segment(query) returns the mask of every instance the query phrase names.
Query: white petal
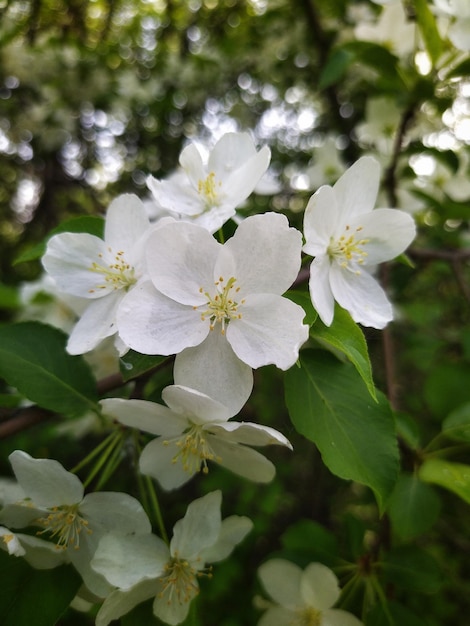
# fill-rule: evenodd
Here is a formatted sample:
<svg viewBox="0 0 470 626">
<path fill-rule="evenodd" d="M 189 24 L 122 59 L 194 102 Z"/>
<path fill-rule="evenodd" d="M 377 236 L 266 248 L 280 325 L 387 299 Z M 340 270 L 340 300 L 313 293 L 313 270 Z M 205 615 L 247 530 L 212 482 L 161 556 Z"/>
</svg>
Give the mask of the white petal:
<svg viewBox="0 0 470 626">
<path fill-rule="evenodd" d="M 302 572 L 301 568 L 289 561 L 282 559 L 271 559 L 260 566 L 258 570 L 258 576 L 265 590 L 272 599 L 286 609 L 295 610 L 305 605 L 300 592 L 300 588 Z"/>
<path fill-rule="evenodd" d="M 232 552 L 236 545 L 240 543 L 253 528 L 253 522 L 247 517 L 234 515 L 227 518 L 222 521 L 221 530 L 216 543 L 212 546 L 205 550 L 200 554 L 201 560 L 205 563 L 214 563 L 222 560 L 228 557 Z"/>
<path fill-rule="evenodd" d="M 328 609 L 322 613 L 322 626 L 363 626 L 363 624 L 360 620 L 350 613 L 343 610 L 337 609 Z"/>
<path fill-rule="evenodd" d="M 42 259 L 42 263 L 47 272 L 52 276 L 59 289 L 67 293 L 86 298 L 100 298 L 109 293 L 113 290 L 112 286 L 107 286 L 101 274 L 92 271 L 92 263 L 106 264 L 108 253 L 105 242 L 96 236 L 86 233 L 60 233 L 52 237 L 48 242 L 45 254 Z M 97 289 L 98 284 L 104 287 Z"/>
<path fill-rule="evenodd" d="M 212 292 L 214 287 L 214 266 L 221 246 L 208 231 L 198 225 L 180 221 L 166 224 L 151 234 L 147 241 L 147 255 L 148 273 L 154 285 L 160 292 L 182 304 L 191 305 L 201 305 L 208 301 L 203 292 L 207 291 Z"/>
<path fill-rule="evenodd" d="M 363 325 L 379 329 L 384 328 L 393 318 L 392 307 L 383 290 L 377 282 L 367 271 L 363 270 L 359 274 L 346 270 L 335 263 L 330 268 L 330 283 L 333 294 L 337 302 L 350 313 L 354 321 Z"/>
<path fill-rule="evenodd" d="M 227 441 L 221 437 L 207 434 L 207 438 L 219 464 L 237 475 L 257 483 L 266 483 L 271 482 L 275 475 L 275 467 L 272 462 L 257 451 L 245 446 Z"/>
<path fill-rule="evenodd" d="M 105 600 L 96 617 L 96 626 L 106 626 L 111 622 L 118 619 L 132 610 L 134 607 L 147 600 L 154 597 L 156 584 L 154 580 L 145 580 L 127 591 L 123 591 L 117 590 L 112 592 Z"/>
<path fill-rule="evenodd" d="M 19 556 L 25 556 L 25 550 L 21 544 L 17 535 L 7 528 L 0 526 L 0 544 L 1 548 L 6 550 L 10 555 Z"/>
<path fill-rule="evenodd" d="M 325 255 L 314 259 L 311 264 L 310 269 L 309 290 L 312 303 L 319 316 L 325 325 L 330 326 L 333 320 L 334 314 L 334 297 L 330 285 L 330 259 Z"/>
<path fill-rule="evenodd" d="M 39 508 L 33 505 L 29 499 L 24 502 L 9 504 L 3 507 L 0 511 L 0 523 L 10 528 L 24 528 L 24 527 L 36 524 L 38 519 L 48 515 L 48 511 L 46 507 Z"/>
<path fill-rule="evenodd" d="M 197 345 L 202 342 L 209 332 L 209 323 L 201 323 L 200 314 L 190 306 L 180 304 L 158 292 L 148 280 L 139 284 L 124 297 L 118 310 L 117 321 L 119 335 L 126 345 L 143 354 L 162 355 L 168 355 L 177 353 L 187 347 Z"/>
<path fill-rule="evenodd" d="M 170 491 L 178 488 L 190 480 L 197 470 L 193 468 L 191 471 L 184 469 L 181 461 L 173 462 L 173 460 L 181 450 L 172 442 L 166 444 L 162 437 L 148 443 L 142 451 L 139 462 L 139 468 L 142 474 L 150 476 L 156 479 L 164 490 Z"/>
<path fill-rule="evenodd" d="M 227 330 L 227 338 L 235 353 L 241 360 L 254 368 L 269 364 L 275 364 L 279 369 L 287 370 L 297 361 L 299 349 L 308 337 L 308 327 L 302 323 L 306 313 L 302 307 L 283 297 L 273 294 L 258 294 L 248 296 L 245 304 L 239 309 L 242 317 L 230 323 Z"/>
<path fill-rule="evenodd" d="M 339 219 L 343 224 L 359 215 L 369 212 L 373 210 L 378 193 L 380 180 L 380 165 L 373 157 L 365 156 L 356 161 L 338 180 L 333 187 L 335 193 L 338 210 Z"/>
<path fill-rule="evenodd" d="M 294 611 L 280 607 L 272 607 L 267 610 L 261 617 L 256 626 L 285 626 L 289 624 L 294 623 L 297 617 Z"/>
<path fill-rule="evenodd" d="M 80 513 L 84 515 L 90 522 L 90 527 L 99 527 L 106 531 L 112 530 L 121 534 L 147 533 L 151 531 L 151 526 L 147 516 L 142 506 L 138 500 L 126 493 L 116 492 L 94 492 L 86 495 L 83 500 L 80 506 Z"/>
<path fill-rule="evenodd" d="M 235 214 L 235 209 L 230 206 L 220 205 L 222 206 L 216 206 L 197 215 L 186 217 L 181 214 L 181 219 L 190 222 L 203 228 L 212 234 L 218 231 L 230 218 L 234 218 Z"/>
<path fill-rule="evenodd" d="M 237 284 L 240 288 L 240 298 L 249 293 L 267 293 L 282 294 L 292 285 L 300 269 L 302 238 L 299 231 L 290 227 L 285 216 L 277 213 L 267 213 L 246 218 L 240 225 L 232 238 L 227 241 L 215 269 L 215 276 L 222 275 L 227 281 L 230 276 L 228 272 L 237 279 Z M 231 257 L 226 256 L 229 251 Z"/>
<path fill-rule="evenodd" d="M 208 548 L 216 543 L 221 529 L 221 513 L 220 511 L 222 495 L 219 489 L 191 502 L 188 506 L 185 516 L 175 524 L 170 545 L 170 551 L 172 556 L 179 555 L 179 557 L 189 561 L 197 558 L 201 551 Z"/>
<path fill-rule="evenodd" d="M 24 558 L 30 565 L 36 569 L 51 569 L 68 562 L 66 551 L 61 550 L 57 550 L 56 544 L 30 535 L 18 534 L 17 536 L 25 550 Z"/>
<path fill-rule="evenodd" d="M 196 389 L 225 405 L 232 415 L 236 415 L 246 402 L 251 393 L 253 385 L 253 376 L 251 368 L 240 360 L 235 354 L 226 339 L 218 330 L 213 330 L 200 346 L 189 348 L 177 355 L 174 366 L 174 380 L 176 384 Z"/>
<path fill-rule="evenodd" d="M 188 178 L 184 172 L 178 172 L 166 180 L 160 181 L 151 176 L 147 178 L 146 183 L 156 202 L 165 210 L 178 214 L 190 216 L 199 214 L 203 208 L 201 200 L 197 191 L 189 182 Z"/>
<path fill-rule="evenodd" d="M 326 185 L 319 188 L 311 197 L 307 205 L 304 216 L 304 235 L 306 242 L 303 247 L 303 251 L 310 255 L 315 256 L 325 254 L 330 243 L 330 239 L 336 230 L 338 222 L 338 211 L 336 201 L 336 196 L 332 188 Z"/>
<path fill-rule="evenodd" d="M 222 422 L 227 420 L 232 416 L 230 411 L 224 405 L 201 392 L 181 385 L 173 385 L 165 388 L 162 393 L 162 398 L 165 402 L 175 413 L 183 415 L 191 419 L 192 423 L 203 424 L 211 422 Z"/>
<path fill-rule="evenodd" d="M 168 547 L 161 539 L 151 534 L 128 536 L 110 534 L 103 537 L 100 541 L 91 563 L 92 568 L 107 579 L 106 580 L 114 586 L 123 589 L 128 589 L 145 579 L 155 579 L 163 573 L 165 564 L 170 556 Z"/>
<path fill-rule="evenodd" d="M 171 437 L 179 435 L 188 427 L 188 420 L 175 414 L 168 407 L 149 401 L 133 399 L 129 400 L 118 398 L 110 398 L 100 401 L 104 414 L 115 419 L 125 426 L 138 429 L 156 435 L 162 435 L 166 437 Z"/>
<path fill-rule="evenodd" d="M 181 166 L 191 182 L 194 188 L 198 189 L 198 181 L 206 179 L 206 174 L 201 155 L 195 144 L 190 144 L 181 151 L 179 162 Z"/>
<path fill-rule="evenodd" d="M 338 581 L 336 576 L 332 570 L 320 563 L 310 563 L 302 573 L 300 587 L 302 596 L 306 605 L 310 606 L 318 610 L 323 611 L 333 606 L 339 598 L 340 592 Z"/>
<path fill-rule="evenodd" d="M 125 293 L 121 290 L 117 290 L 110 293 L 104 297 L 90 302 L 79 320 L 75 325 L 69 337 L 67 344 L 67 350 L 69 354 L 76 355 L 83 354 L 92 350 L 99 345 L 102 340 L 116 333 L 117 329 L 116 319 L 119 306 Z"/>
<path fill-rule="evenodd" d="M 78 477 L 64 469 L 58 461 L 47 459 L 35 459 L 23 451 L 15 450 L 9 457 L 15 476 L 28 497 L 30 497 L 35 505 L 41 507 L 50 507 L 77 504 L 83 499 L 84 488 Z"/>
<path fill-rule="evenodd" d="M 363 250 L 368 253 L 365 259 L 365 265 L 375 265 L 393 259 L 404 251 L 414 239 L 416 232 L 414 220 L 408 213 L 394 209 L 375 209 L 374 211 L 358 218 L 350 224 L 353 232 L 357 222 L 362 228 L 359 234 L 361 239 L 369 240 L 363 246 Z"/>
<path fill-rule="evenodd" d="M 253 140 L 249 133 L 233 133 L 225 133 L 216 143 L 209 156 L 207 170 L 212 171 L 216 174 L 217 179 L 223 180 L 241 167 L 250 159 L 257 154 Z"/>
<path fill-rule="evenodd" d="M 228 176 L 225 179 L 222 184 L 222 188 L 225 195 L 223 204 L 232 206 L 234 209 L 244 202 L 253 191 L 260 180 L 267 170 L 269 166 L 271 155 L 270 149 L 265 145 L 260 151 L 255 154 L 241 165 Z"/>
<path fill-rule="evenodd" d="M 104 237 L 106 244 L 112 247 L 115 252 L 122 251 L 129 254 L 133 249 L 134 245 L 149 229 L 150 225 L 145 208 L 141 200 L 135 194 L 123 194 L 114 199 L 111 203 L 107 211 L 105 226 L 105 233 Z"/>
<path fill-rule="evenodd" d="M 91 561 L 103 534 L 102 532 L 94 532 L 90 534 L 82 533 L 80 540 L 80 544 L 78 549 L 72 546 L 68 546 L 66 552 L 69 559 L 72 564 L 79 573 L 86 588 L 99 598 L 104 598 L 112 591 L 112 587 L 103 576 L 91 568 Z"/>
<path fill-rule="evenodd" d="M 207 426 L 207 430 L 214 434 L 222 436 L 227 441 L 253 446 L 278 445 L 282 445 L 292 449 L 292 446 L 287 438 L 275 429 L 259 424 L 247 422 L 226 422 Z"/>
</svg>

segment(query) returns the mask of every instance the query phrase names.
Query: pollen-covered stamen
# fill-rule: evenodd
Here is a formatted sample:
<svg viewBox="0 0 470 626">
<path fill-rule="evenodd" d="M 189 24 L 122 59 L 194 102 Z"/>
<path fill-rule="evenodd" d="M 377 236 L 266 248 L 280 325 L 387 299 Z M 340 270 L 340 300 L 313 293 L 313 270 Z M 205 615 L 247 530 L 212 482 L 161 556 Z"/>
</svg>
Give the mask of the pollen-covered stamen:
<svg viewBox="0 0 470 626">
<path fill-rule="evenodd" d="M 211 331 L 215 328 L 216 323 L 221 323 L 221 333 L 225 334 L 226 327 L 233 319 L 241 319 L 242 315 L 238 310 L 240 305 L 244 304 L 245 300 L 235 301 L 236 295 L 240 290 L 240 286 L 236 286 L 237 278 L 231 277 L 226 283 L 223 277 L 219 277 L 219 280 L 215 282 L 216 292 L 213 296 L 201 286 L 199 291 L 207 297 L 207 309 L 201 313 L 201 321 L 209 320 Z M 198 307 L 193 308 L 198 309 Z"/>
<path fill-rule="evenodd" d="M 220 193 L 221 183 L 216 181 L 215 172 L 211 171 L 208 175 L 204 180 L 199 180 L 197 189 L 200 196 L 202 196 L 207 208 L 210 208 L 219 204 L 220 200 Z"/>
<path fill-rule="evenodd" d="M 37 533 L 39 535 L 46 533 L 50 533 L 51 538 L 57 538 L 56 543 L 57 549 L 65 549 L 70 546 L 76 549 L 79 549 L 80 534 L 84 529 L 86 533 L 91 534 L 92 530 L 88 527 L 88 521 L 81 516 L 78 511 L 78 504 L 73 505 L 65 505 L 57 507 L 53 507 L 47 517 L 37 519 L 37 523 L 45 528 Z"/>
<path fill-rule="evenodd" d="M 175 445 L 179 450 L 172 459 L 172 463 L 181 463 L 183 469 L 192 475 L 202 470 L 206 475 L 209 471 L 207 463 L 208 460 L 221 463 L 221 459 L 213 451 L 207 439 L 206 434 L 202 427 L 198 425 L 194 425 L 180 437 L 175 440 L 170 440 L 164 441 L 164 445 Z"/>
<path fill-rule="evenodd" d="M 329 245 L 327 250 L 330 257 L 335 257 L 343 268 L 350 269 L 352 264 L 357 265 L 363 265 L 368 254 L 363 248 L 370 240 L 366 238 L 361 238 L 360 233 L 363 227 L 361 226 L 357 227 L 354 232 L 351 232 L 350 226 L 346 226 L 344 234 L 337 238 L 331 237 Z M 358 274 L 361 272 L 354 267 L 353 271 Z"/>
<path fill-rule="evenodd" d="M 184 604 L 190 602 L 199 592 L 199 587 L 197 578 L 203 576 L 212 577 L 211 568 L 204 570 L 199 570 L 192 566 L 187 560 L 178 558 L 176 554 L 165 566 L 165 574 L 158 579 L 161 586 L 161 590 L 158 594 L 158 598 L 163 599 L 170 605 L 174 603 Z"/>
<path fill-rule="evenodd" d="M 322 612 L 312 607 L 306 607 L 296 611 L 296 616 L 289 626 L 320 626 L 322 622 Z"/>
<path fill-rule="evenodd" d="M 127 263 L 124 257 L 124 252 L 120 251 L 113 253 L 112 249 L 108 247 L 110 262 L 104 259 L 103 253 L 98 254 L 99 262 L 93 262 L 89 268 L 91 272 L 99 274 L 104 278 L 104 282 L 98 283 L 94 289 L 88 291 L 92 294 L 98 290 L 110 289 L 117 290 L 127 288 L 135 283 L 137 279 L 135 275 L 134 267 Z"/>
</svg>

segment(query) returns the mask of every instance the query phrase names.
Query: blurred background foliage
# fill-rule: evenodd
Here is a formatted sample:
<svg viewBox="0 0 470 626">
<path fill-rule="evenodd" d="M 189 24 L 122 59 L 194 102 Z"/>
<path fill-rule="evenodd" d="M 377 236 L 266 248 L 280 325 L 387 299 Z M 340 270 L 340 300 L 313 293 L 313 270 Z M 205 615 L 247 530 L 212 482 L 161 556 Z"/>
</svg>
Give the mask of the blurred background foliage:
<svg viewBox="0 0 470 626">
<path fill-rule="evenodd" d="M 234 626 L 255 623 L 257 612 L 251 603 L 252 594 L 260 592 L 255 569 L 268 555 L 281 554 L 303 565 L 316 559 L 332 566 L 353 562 L 362 574 L 361 584 L 344 592 L 344 606 L 358 611 L 374 591 L 367 586 L 370 572 L 389 571 L 383 586 L 389 602 L 386 615 L 376 608 L 369 615 L 367 626 L 387 624 L 467 626 L 470 609 L 469 518 L 470 478 L 465 478 L 461 497 L 415 478 L 427 451 L 450 452 L 452 462 L 469 463 L 469 430 L 453 439 L 440 433 L 445 420 L 460 411 L 461 423 L 470 423 L 469 237 L 470 199 L 470 57 L 467 49 L 457 47 L 449 40 L 454 17 L 440 14 L 430 1 L 391 2 L 401 12 L 385 21 L 389 5 L 347 0 L 0 0 L 0 314 L 5 322 L 20 314 L 22 285 L 41 276 L 38 260 L 15 263 L 64 219 L 84 215 L 102 215 L 117 194 L 129 191 L 147 199 L 146 175 L 164 178 L 176 168 L 180 151 L 189 139 L 212 143 L 226 131 L 251 130 L 258 143 L 272 147 L 271 178 L 248 202 L 244 213 L 272 210 L 286 212 L 292 224 L 301 227 L 303 210 L 311 193 L 321 184 L 334 182 L 346 166 L 365 153 L 374 155 L 384 167 L 380 206 L 397 206 L 414 214 L 420 235 L 409 252 L 409 262 L 385 267 L 382 277 L 396 305 L 397 321 L 385 332 L 366 331 L 377 385 L 386 392 L 397 414 L 403 471 L 386 516 L 380 519 L 371 493 L 364 488 L 335 478 L 322 463 L 314 447 L 295 432 L 283 403 L 281 377 L 273 367 L 257 371 L 255 391 L 242 416 L 280 428 L 294 443 L 295 455 L 275 450 L 270 454 L 279 471 L 271 486 L 250 486 L 219 469 L 209 473 L 202 491 L 224 486 L 224 508 L 256 519 L 256 531 L 211 582 L 205 581 L 199 603 L 200 624 Z M 9 473 L 6 455 L 18 446 L 36 456 L 48 455 L 72 467 L 93 441 L 93 433 L 83 439 L 57 438 L 54 424 L 42 423 L 2 441 L 2 470 Z M 195 483 L 166 498 L 170 519 L 176 520 L 202 487 Z M 147 397 L 159 399 L 159 391 L 170 381 L 163 378 L 148 382 Z M 70 610 L 60 624 L 89 624 L 92 620 Z M 124 469 L 116 476 L 120 488 L 134 490 Z M 146 606 L 122 623 L 145 618 Z M 384 569 L 387 558 L 397 563 Z"/>
</svg>

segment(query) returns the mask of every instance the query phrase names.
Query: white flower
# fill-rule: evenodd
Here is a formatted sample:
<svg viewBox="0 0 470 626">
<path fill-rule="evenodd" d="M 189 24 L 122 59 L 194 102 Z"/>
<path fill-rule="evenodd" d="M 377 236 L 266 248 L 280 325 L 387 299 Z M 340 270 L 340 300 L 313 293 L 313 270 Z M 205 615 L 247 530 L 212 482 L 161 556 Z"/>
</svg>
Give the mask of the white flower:
<svg viewBox="0 0 470 626">
<path fill-rule="evenodd" d="M 270 160 L 270 149 L 265 145 L 258 153 L 251 138 L 248 133 L 226 133 L 218 141 L 210 153 L 206 164 L 196 146 L 190 143 L 180 154 L 180 164 L 182 169 L 166 180 L 160 181 L 149 175 L 147 185 L 159 206 L 182 219 L 193 221 L 213 233 L 219 229 L 226 221 L 235 215 L 235 209 L 243 203 L 253 191 L 257 184 L 268 168 Z"/>
<path fill-rule="evenodd" d="M 409 54 L 414 50 L 416 43 L 416 27 L 414 22 L 410 21 L 400 0 L 393 0 L 388 3 L 383 2 L 384 7 L 376 23 L 371 24 L 363 23 L 358 24 L 354 30 L 355 38 L 360 40 L 376 42 L 387 47 L 394 53 L 400 57 L 403 57 Z"/>
<path fill-rule="evenodd" d="M 272 212 L 247 218 L 242 222 L 231 239 L 221 246 L 203 227 L 183 222 L 167 223 L 151 234 L 147 243 L 147 266 L 151 281 L 143 282 L 124 298 L 118 314 L 118 327 L 121 338 L 127 345 L 144 354 L 176 355 L 175 378 L 186 386 L 196 389 L 220 401 L 236 414 L 251 393 L 252 377 L 251 369 L 272 363 L 285 371 L 297 361 L 299 348 L 307 339 L 309 328 L 302 323 L 305 314 L 301 307 L 281 296 L 295 280 L 300 266 L 301 233 L 289 226 L 286 217 Z M 217 387 L 221 396 L 212 393 Z"/>
<path fill-rule="evenodd" d="M 41 528 L 38 535 L 52 539 L 55 544 L 56 551 L 63 552 L 67 560 L 70 560 L 81 575 L 86 586 L 98 596 L 104 597 L 110 590 L 109 584 L 90 567 L 90 561 L 101 537 L 111 530 L 123 535 L 137 532 L 142 533 L 151 532 L 151 526 L 145 513 L 139 502 L 128 494 L 115 492 L 97 492 L 84 495 L 84 487 L 77 476 L 65 470 L 58 461 L 47 459 L 35 459 L 23 451 L 16 450 L 9 457 L 16 477 L 25 497 L 15 503 L 6 503 L 0 514 L 0 522 L 10 528 L 20 528 L 30 526 L 37 526 Z"/>
<path fill-rule="evenodd" d="M 438 11 L 451 18 L 451 23 L 448 29 L 447 35 L 454 46 L 460 50 L 466 51 L 470 51 L 470 5 L 468 0 L 434 0 L 434 4 Z"/>
<path fill-rule="evenodd" d="M 332 136 L 328 136 L 323 145 L 315 150 L 312 160 L 307 168 L 306 173 L 309 179 L 309 189 L 317 189 L 323 184 L 331 182 L 337 179 L 346 169 L 337 146 L 337 140 Z"/>
<path fill-rule="evenodd" d="M 180 385 L 172 385 L 163 389 L 162 396 L 167 406 L 141 400 L 107 399 L 101 401 L 105 413 L 127 426 L 139 429 L 160 436 L 145 447 L 140 458 L 140 471 L 157 479 L 164 489 L 169 490 L 179 487 L 200 471 L 208 473 L 208 461 L 217 463 L 237 474 L 256 482 L 269 482 L 275 475 L 274 465 L 261 454 L 246 446 L 282 445 L 291 448 L 289 441 L 279 432 L 268 427 L 246 422 L 227 422 L 233 413 L 219 402 L 200 392 Z"/>
<path fill-rule="evenodd" d="M 211 568 L 207 568 L 205 564 L 217 562 L 229 556 L 233 549 L 253 527 L 251 521 L 247 517 L 233 516 L 221 521 L 221 491 L 216 491 L 194 501 L 188 506 L 185 516 L 175 524 L 172 539 L 169 547 L 160 539 L 152 535 L 138 535 L 124 538 L 108 535 L 101 541 L 92 563 L 93 568 L 119 589 L 111 593 L 104 602 L 96 618 L 96 626 L 106 626 L 113 620 L 117 619 L 142 602 L 154 597 L 153 610 L 156 617 L 168 624 L 175 625 L 185 621 L 192 600 L 199 592 L 198 578 L 205 575 L 212 577 Z"/>
<path fill-rule="evenodd" d="M 259 621 L 258 626 L 327 626 L 361 626 L 362 622 L 346 611 L 330 608 L 339 600 L 340 591 L 337 578 L 329 568 L 319 563 L 312 563 L 304 570 L 289 561 L 281 559 L 272 559 L 263 564 L 258 571 L 259 577 L 267 593 L 276 604 L 267 609 Z"/>
<path fill-rule="evenodd" d="M 67 349 L 70 354 L 81 354 L 92 350 L 105 338 L 115 334 L 116 330 L 115 320 L 118 307 L 123 297 L 137 282 L 143 272 L 143 241 L 149 229 L 150 224 L 143 203 L 133 194 L 126 194 L 118 197 L 109 206 L 106 218 L 104 240 L 87 233 L 63 233 L 53 236 L 49 241 L 42 262 L 48 274 L 52 276 L 60 290 L 66 293 L 85 298 L 91 301 L 72 331 L 68 342 Z"/>
<path fill-rule="evenodd" d="M 381 329 L 393 318 L 392 308 L 383 290 L 369 272 L 375 265 L 394 258 L 405 250 L 415 236 L 414 220 L 407 213 L 393 209 L 379 209 L 373 210 L 378 191 L 380 178 L 380 166 L 372 157 L 362 157 L 346 171 L 333 187 L 323 186 L 309 199 L 304 218 L 304 234 L 306 241 L 303 250 L 316 258 L 312 262 L 310 272 L 310 293 L 313 304 L 325 325 L 331 325 L 334 314 L 334 300 L 348 311 L 356 322 Z"/>
</svg>

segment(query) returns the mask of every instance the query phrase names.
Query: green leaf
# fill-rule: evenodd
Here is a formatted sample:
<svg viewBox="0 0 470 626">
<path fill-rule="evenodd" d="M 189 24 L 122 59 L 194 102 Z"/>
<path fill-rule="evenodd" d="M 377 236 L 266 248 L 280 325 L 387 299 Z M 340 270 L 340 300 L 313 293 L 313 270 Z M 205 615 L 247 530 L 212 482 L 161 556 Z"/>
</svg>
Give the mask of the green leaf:
<svg viewBox="0 0 470 626">
<path fill-rule="evenodd" d="M 0 283 L 0 309 L 9 309 L 13 310 L 19 308 L 20 304 L 20 300 L 17 288 L 7 285 Z"/>
<path fill-rule="evenodd" d="M 424 621 L 413 613 L 407 608 L 396 602 L 386 602 L 388 603 L 375 605 L 367 615 L 366 626 L 429 626 L 428 622 Z"/>
<path fill-rule="evenodd" d="M 336 561 L 338 554 L 338 543 L 335 535 L 313 520 L 303 519 L 290 526 L 283 534 L 281 538 L 281 543 L 286 550 L 299 553 L 309 561 L 319 561 L 332 566 Z"/>
<path fill-rule="evenodd" d="M 428 553 L 418 547 L 410 546 L 403 546 L 389 552 L 382 563 L 380 563 L 384 576 L 388 581 L 408 591 L 412 591 L 428 593 L 434 593 L 438 591 L 444 581 L 443 574 L 437 561 Z"/>
<path fill-rule="evenodd" d="M 64 566 L 51 570 L 38 570 L 31 567 L 24 559 L 9 555 L 0 549 L 0 579 L 2 583 L 0 587 L 0 623 L 4 626 L 54 626 L 65 611 L 76 594 L 81 584 L 81 580 L 79 576 L 71 566 Z"/>
<path fill-rule="evenodd" d="M 50 232 L 46 240 L 22 252 L 14 261 L 14 265 L 21 263 L 38 259 L 45 253 L 47 242 L 53 235 L 65 232 L 84 233 L 88 233 L 103 238 L 104 230 L 104 219 L 96 216 L 80 216 L 63 222 Z"/>
<path fill-rule="evenodd" d="M 333 50 L 320 74 L 318 85 L 318 90 L 323 90 L 339 82 L 344 76 L 347 70 L 354 60 L 355 55 L 343 48 Z"/>
<path fill-rule="evenodd" d="M 435 18 L 429 7 L 428 0 L 414 0 L 413 5 L 419 29 L 423 39 L 426 50 L 434 65 L 437 63 L 442 53 L 444 46 L 437 27 Z"/>
<path fill-rule="evenodd" d="M 455 440 L 470 442 L 470 401 L 457 408 L 449 414 L 442 424 L 442 432 L 448 437 Z"/>
<path fill-rule="evenodd" d="M 292 368 L 286 373 L 285 384 L 286 401 L 291 419 L 297 431 L 316 444 L 321 453 L 324 462 L 333 473 L 342 478 L 356 481 L 370 487 L 374 492 L 381 511 L 394 486 L 398 471 L 398 451 L 393 416 L 388 402 L 382 394 L 378 393 L 378 403 L 373 402 L 365 390 L 358 373 L 352 365 L 340 362 L 332 355 L 323 351 L 305 350 L 300 356 L 301 368 Z"/>
<path fill-rule="evenodd" d="M 454 493 L 466 502 L 470 504 L 470 466 L 463 464 L 451 462 L 435 458 L 428 458 L 421 466 L 419 472 L 419 476 L 421 480 L 438 485 Z"/>
<path fill-rule="evenodd" d="M 336 305 L 334 319 L 332 325 L 328 328 L 319 318 L 310 330 L 310 335 L 312 338 L 335 348 L 345 355 L 355 367 L 366 385 L 369 392 L 372 397 L 377 400 L 376 390 L 372 377 L 372 370 L 366 341 L 362 331 L 352 319 L 349 313 L 340 307 Z"/>
<path fill-rule="evenodd" d="M 388 504 L 388 512 L 395 532 L 402 540 L 409 540 L 429 530 L 437 520 L 440 512 L 440 499 L 431 486 L 421 482 L 416 475 L 403 474 L 399 478 Z"/>
<path fill-rule="evenodd" d="M 131 350 L 119 359 L 120 371 L 125 382 L 151 370 L 169 357 L 162 356 L 154 356 L 144 355 Z"/>
<path fill-rule="evenodd" d="M 90 410 L 97 412 L 97 400 L 96 383 L 86 362 L 79 356 L 72 356 L 66 353 L 65 348 L 67 336 L 55 328 L 36 322 L 24 322 L 0 327 L 0 376 L 12 386 L 18 389 L 25 397 L 43 407 L 70 417 L 76 417 Z"/>
</svg>

